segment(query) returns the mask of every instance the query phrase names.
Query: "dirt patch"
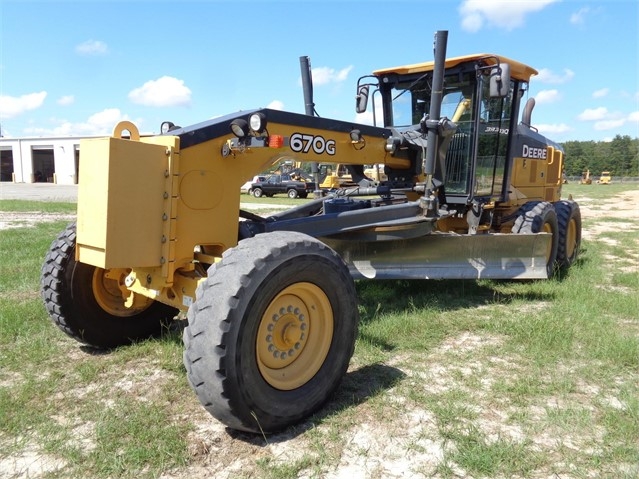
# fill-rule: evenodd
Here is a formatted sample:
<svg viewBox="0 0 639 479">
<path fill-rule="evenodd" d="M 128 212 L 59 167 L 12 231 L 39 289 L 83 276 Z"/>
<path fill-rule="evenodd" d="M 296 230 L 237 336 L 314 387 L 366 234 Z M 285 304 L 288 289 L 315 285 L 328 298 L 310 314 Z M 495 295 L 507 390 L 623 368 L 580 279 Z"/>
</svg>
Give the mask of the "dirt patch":
<svg viewBox="0 0 639 479">
<path fill-rule="evenodd" d="M 639 218 L 639 189 L 625 192 L 603 201 L 585 197 L 578 199 L 580 207 L 582 218 L 591 220 L 588 228 L 584 228 L 582 234 L 583 239 L 588 240 L 596 237 L 600 237 L 603 233 L 613 231 L 639 231 L 639 226 L 636 222 Z M 615 222 L 605 221 L 599 221 L 605 218 L 614 218 Z M 611 242 L 611 240 L 604 238 L 601 240 Z"/>
<path fill-rule="evenodd" d="M 43 453 L 36 444 L 27 444 L 25 448 L 19 453 L 5 457 L 0 457 L 0 477 L 7 478 L 38 478 L 52 473 L 64 467 L 65 462 Z"/>
<path fill-rule="evenodd" d="M 51 222 L 64 220 L 69 221 L 75 220 L 76 216 L 71 214 L 34 212 L 14 212 L 0 211 L 0 230 L 5 229 L 27 227 L 31 227 L 39 223 L 46 222 Z"/>
</svg>

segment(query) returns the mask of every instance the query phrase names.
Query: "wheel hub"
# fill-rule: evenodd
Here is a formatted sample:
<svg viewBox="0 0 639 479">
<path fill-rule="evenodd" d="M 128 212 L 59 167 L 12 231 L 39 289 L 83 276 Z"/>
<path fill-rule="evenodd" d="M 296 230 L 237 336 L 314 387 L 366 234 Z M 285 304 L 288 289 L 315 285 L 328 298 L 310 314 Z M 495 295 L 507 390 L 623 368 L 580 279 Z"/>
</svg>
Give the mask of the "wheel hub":
<svg viewBox="0 0 639 479">
<path fill-rule="evenodd" d="M 256 341 L 256 356 L 259 369 L 266 382 L 279 390 L 289 390 L 297 388 L 310 380 L 320 369 L 328 353 L 333 336 L 333 312 L 328 297 L 318 286 L 308 283 L 296 283 L 286 288 L 273 299 L 264 312 L 258 330 Z"/>
<path fill-rule="evenodd" d="M 92 289 L 94 298 L 99 306 L 108 313 L 114 316 L 123 317 L 132 316 L 146 309 L 152 304 L 153 300 L 142 297 L 131 297 L 132 293 L 125 286 L 124 279 L 128 273 L 128 270 L 118 269 L 105 270 L 100 268 L 95 268 L 92 280 Z"/>
<path fill-rule="evenodd" d="M 281 368 L 291 363 L 303 350 L 308 338 L 306 333 L 308 328 L 307 315 L 303 314 L 301 308 L 290 305 L 280 308 L 280 310 L 272 315 L 266 326 L 268 333 L 265 338 L 266 343 L 268 344 L 267 349 L 271 356 L 263 357 L 265 365 L 272 368 Z"/>
</svg>

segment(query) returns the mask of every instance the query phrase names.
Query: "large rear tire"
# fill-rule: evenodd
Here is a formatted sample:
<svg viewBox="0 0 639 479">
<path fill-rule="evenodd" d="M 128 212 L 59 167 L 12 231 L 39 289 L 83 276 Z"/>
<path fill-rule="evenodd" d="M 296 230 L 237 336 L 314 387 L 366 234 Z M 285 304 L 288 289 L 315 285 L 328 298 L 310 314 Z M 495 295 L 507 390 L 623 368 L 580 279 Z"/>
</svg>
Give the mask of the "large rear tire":
<svg viewBox="0 0 639 479">
<path fill-rule="evenodd" d="M 553 206 L 550 202 L 530 202 L 521 207 L 512 229 L 513 233 L 527 234 L 534 233 L 552 233 L 552 238 L 546 252 L 546 266 L 548 277 L 553 275 L 558 250 L 559 230 L 557 214 Z"/>
<path fill-rule="evenodd" d="M 569 268 L 577 258 L 581 244 L 582 230 L 582 220 L 578 203 L 568 200 L 563 200 L 553 204 L 557 213 L 559 231 L 557 261 L 558 266 L 563 269 Z"/>
<path fill-rule="evenodd" d="M 67 335 L 84 344 L 98 348 L 111 348 L 160 335 L 177 313 L 176 309 L 150 299 L 140 298 L 133 302 L 134 306 L 127 308 L 120 283 L 124 278 L 115 278 L 106 270 L 75 261 L 76 233 L 76 224 L 71 224 L 52 242 L 41 271 L 41 294 L 46 309 L 52 321 Z"/>
<path fill-rule="evenodd" d="M 354 283 L 346 265 L 336 253 L 318 240 L 297 232 L 273 232 L 240 241 L 237 247 L 227 251 L 221 261 L 210 267 L 208 277 L 197 289 L 196 300 L 188 311 L 188 325 L 184 333 L 185 352 L 184 359 L 189 381 L 200 401 L 211 414 L 230 428 L 253 432 L 275 432 L 306 418 L 321 407 L 337 387 L 346 371 L 353 352 L 357 331 L 358 313 Z"/>
</svg>

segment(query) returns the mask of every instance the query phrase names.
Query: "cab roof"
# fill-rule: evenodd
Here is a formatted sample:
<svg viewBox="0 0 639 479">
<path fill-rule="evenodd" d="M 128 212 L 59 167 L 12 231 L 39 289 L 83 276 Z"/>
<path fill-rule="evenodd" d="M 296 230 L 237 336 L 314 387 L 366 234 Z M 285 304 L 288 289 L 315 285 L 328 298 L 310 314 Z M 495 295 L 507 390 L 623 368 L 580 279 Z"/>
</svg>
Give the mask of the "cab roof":
<svg viewBox="0 0 639 479">
<path fill-rule="evenodd" d="M 538 71 L 527 65 L 500 55 L 481 53 L 450 58 L 446 59 L 445 66 L 446 69 L 451 68 L 463 63 L 470 62 L 483 61 L 488 65 L 497 65 L 497 57 L 500 62 L 511 64 L 511 77 L 523 81 L 529 81 L 531 76 L 538 74 Z M 372 73 L 376 76 L 380 76 L 393 73 L 402 75 L 406 74 L 427 72 L 434 70 L 434 61 L 419 63 L 376 70 Z"/>
</svg>

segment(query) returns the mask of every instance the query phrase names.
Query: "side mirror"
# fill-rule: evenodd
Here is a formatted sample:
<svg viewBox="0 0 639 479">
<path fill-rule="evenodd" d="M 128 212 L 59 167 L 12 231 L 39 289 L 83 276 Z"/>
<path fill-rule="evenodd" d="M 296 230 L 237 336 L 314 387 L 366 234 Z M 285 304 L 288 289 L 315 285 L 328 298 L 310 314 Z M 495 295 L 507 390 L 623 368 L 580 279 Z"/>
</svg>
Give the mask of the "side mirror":
<svg viewBox="0 0 639 479">
<path fill-rule="evenodd" d="M 497 67 L 491 69 L 490 78 L 490 98 L 502 98 L 508 95 L 510 88 L 510 65 L 506 63 L 502 63 Z"/>
<path fill-rule="evenodd" d="M 358 87 L 356 98 L 356 113 L 363 113 L 366 111 L 367 107 L 369 92 L 369 85 L 362 85 Z"/>
</svg>

